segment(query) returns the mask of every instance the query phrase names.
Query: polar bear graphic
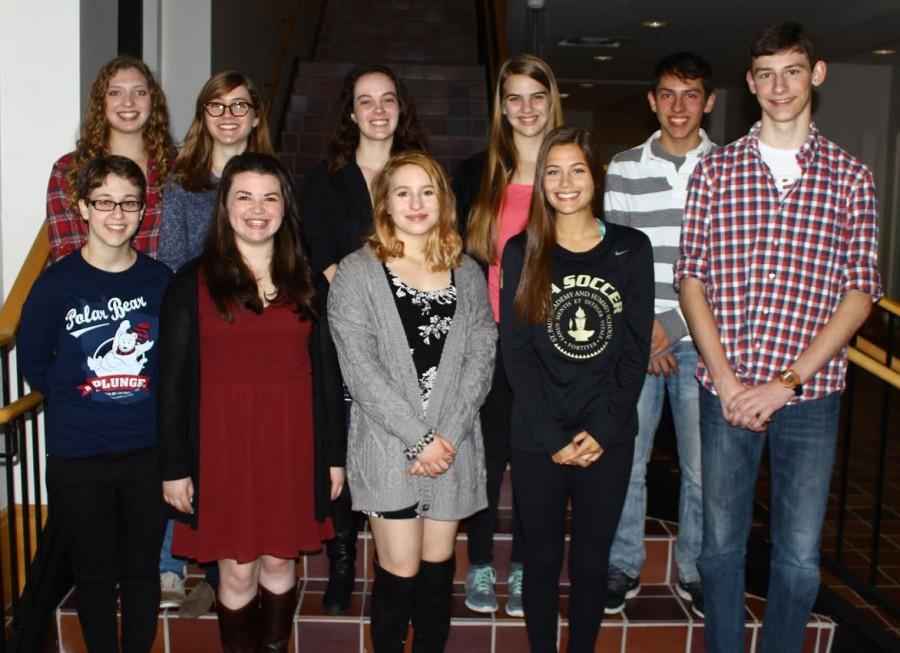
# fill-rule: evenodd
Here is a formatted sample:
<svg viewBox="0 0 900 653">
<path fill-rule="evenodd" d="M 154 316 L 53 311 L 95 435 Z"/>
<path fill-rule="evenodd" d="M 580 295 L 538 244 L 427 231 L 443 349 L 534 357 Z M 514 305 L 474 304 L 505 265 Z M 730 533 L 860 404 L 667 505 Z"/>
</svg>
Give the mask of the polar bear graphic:
<svg viewBox="0 0 900 653">
<path fill-rule="evenodd" d="M 99 377 L 118 375 L 139 375 L 147 361 L 146 352 L 153 347 L 155 341 L 149 340 L 140 341 L 139 334 L 131 331 L 131 325 L 129 320 L 122 320 L 112 340 L 110 350 L 101 356 L 95 355 L 87 358 L 87 366 Z"/>
</svg>

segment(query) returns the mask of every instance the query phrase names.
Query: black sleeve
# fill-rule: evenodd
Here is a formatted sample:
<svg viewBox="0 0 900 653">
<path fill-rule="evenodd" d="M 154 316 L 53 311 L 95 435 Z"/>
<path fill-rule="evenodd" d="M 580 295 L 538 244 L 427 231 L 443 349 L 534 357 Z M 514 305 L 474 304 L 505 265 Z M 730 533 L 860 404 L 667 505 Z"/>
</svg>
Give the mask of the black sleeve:
<svg viewBox="0 0 900 653">
<path fill-rule="evenodd" d="M 466 230 L 470 211 L 478 195 L 480 189 L 481 181 L 488 154 L 484 151 L 475 154 L 464 160 L 458 165 L 452 180 L 452 188 L 456 202 L 458 230 L 461 236 L 465 239 Z"/>
<path fill-rule="evenodd" d="M 544 386 L 547 381 L 532 340 L 534 329 L 532 323 L 516 314 L 514 299 L 519 283 L 524 257 L 525 233 L 516 236 L 508 241 L 502 258 L 500 300 L 500 340 L 505 371 L 513 393 L 515 405 L 523 412 L 532 430 L 531 437 L 551 456 L 567 445 L 576 433 L 568 433 L 554 418 Z"/>
<path fill-rule="evenodd" d="M 196 416 L 198 408 L 194 403 L 198 396 L 197 387 L 199 370 L 195 368 L 199 353 L 193 350 L 198 346 L 197 329 L 197 268 L 193 265 L 187 265 L 179 271 L 165 292 L 160 310 L 159 367 L 159 377 L 157 389 L 158 444 L 161 471 L 163 480 L 174 480 L 192 476 L 194 465 L 191 443 L 191 427 L 196 425 Z"/>
<path fill-rule="evenodd" d="M 334 226 L 330 224 L 331 213 L 330 208 L 333 190 L 328 171 L 323 163 L 311 169 L 306 175 L 300 194 L 300 212 L 304 238 L 308 246 L 311 264 L 315 271 L 320 272 L 331 265 L 339 262 L 340 258 L 332 231 Z"/>
<path fill-rule="evenodd" d="M 633 417 L 645 378 L 649 359 L 654 311 L 654 282 L 652 249 L 649 239 L 642 233 L 628 229 L 633 233 L 635 256 L 623 301 L 625 309 L 625 329 L 622 335 L 625 341 L 614 371 L 614 391 L 606 402 L 599 402 L 595 410 L 588 416 L 586 429 L 605 449 L 634 435 L 626 427 Z"/>
<path fill-rule="evenodd" d="M 343 392 L 343 384 L 336 349 L 329 328 L 327 312 L 327 302 L 328 284 L 322 275 L 318 275 L 317 288 L 319 315 L 311 334 L 311 355 L 314 368 L 314 381 L 316 416 L 316 430 L 320 430 L 326 458 L 329 467 L 344 467 L 346 458 L 346 416 Z"/>
</svg>

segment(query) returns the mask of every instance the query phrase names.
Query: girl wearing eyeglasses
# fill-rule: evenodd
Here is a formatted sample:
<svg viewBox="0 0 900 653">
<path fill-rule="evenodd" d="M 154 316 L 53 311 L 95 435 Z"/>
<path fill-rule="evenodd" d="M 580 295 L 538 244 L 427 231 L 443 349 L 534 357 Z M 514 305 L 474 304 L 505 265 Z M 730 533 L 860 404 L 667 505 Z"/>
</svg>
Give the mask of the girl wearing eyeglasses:
<svg viewBox="0 0 900 653">
<path fill-rule="evenodd" d="M 134 248 L 155 258 L 157 253 L 163 182 L 176 152 L 169 130 L 169 117 L 164 93 L 144 61 L 120 55 L 101 67 L 91 87 L 75 150 L 59 158 L 53 165 L 47 192 L 47 224 L 52 263 L 82 247 L 88 238 L 88 229 L 79 212 L 76 181 L 80 171 L 90 160 L 109 153 L 124 156 L 135 162 L 145 175 L 147 190 L 144 214 L 132 243 Z"/>
<path fill-rule="evenodd" d="M 33 286 L 24 305 L 16 343 L 19 366 L 32 388 L 42 393 L 46 400 L 47 484 L 51 515 L 72 558 L 78 614 L 88 652 L 101 653 L 117 651 L 116 588 L 118 583 L 121 609 L 121 650 L 138 653 L 150 651 L 156 631 L 159 598 L 158 557 L 164 529 L 164 505 L 160 498 L 161 476 L 157 453 L 156 404 L 160 308 L 164 291 L 172 274 L 165 266 L 131 247 L 131 242 L 145 213 L 146 182 L 139 165 L 127 158 L 111 154 L 81 165 L 75 188 L 79 215 L 87 232 L 85 245 L 44 271 Z"/>
<path fill-rule="evenodd" d="M 251 79 L 237 71 L 225 71 L 215 75 L 206 82 L 197 97 L 194 119 L 185 137 L 183 145 L 175 161 L 172 177 L 165 189 L 158 258 L 174 270 L 201 253 L 213 210 L 218 182 L 225 164 L 234 156 L 245 151 L 274 155 L 265 112 L 256 88 Z"/>
</svg>

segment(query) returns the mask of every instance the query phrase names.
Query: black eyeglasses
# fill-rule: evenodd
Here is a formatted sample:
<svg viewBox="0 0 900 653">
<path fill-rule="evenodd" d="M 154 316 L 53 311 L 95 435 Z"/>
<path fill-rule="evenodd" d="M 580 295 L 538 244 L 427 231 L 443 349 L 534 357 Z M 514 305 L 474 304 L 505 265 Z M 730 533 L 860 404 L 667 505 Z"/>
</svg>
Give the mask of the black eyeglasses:
<svg viewBox="0 0 900 653">
<path fill-rule="evenodd" d="M 125 200 L 118 202 L 108 199 L 89 199 L 85 201 L 96 210 L 100 211 L 109 212 L 114 210 L 119 206 L 123 212 L 133 213 L 138 212 L 144 208 L 144 202 L 140 200 Z"/>
<path fill-rule="evenodd" d="M 207 114 L 212 117 L 219 117 L 225 114 L 226 107 L 230 112 L 233 117 L 241 117 L 247 115 L 251 109 L 255 108 L 253 104 L 249 102 L 238 100 L 227 105 L 221 102 L 208 102 L 203 106 Z"/>
</svg>

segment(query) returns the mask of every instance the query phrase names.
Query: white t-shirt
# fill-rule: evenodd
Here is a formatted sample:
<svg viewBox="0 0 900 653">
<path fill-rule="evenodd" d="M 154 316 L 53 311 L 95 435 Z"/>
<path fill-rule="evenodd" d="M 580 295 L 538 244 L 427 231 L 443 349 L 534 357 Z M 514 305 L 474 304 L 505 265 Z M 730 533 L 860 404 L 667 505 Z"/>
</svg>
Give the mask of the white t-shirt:
<svg viewBox="0 0 900 653">
<path fill-rule="evenodd" d="M 758 144 L 761 156 L 763 160 L 769 168 L 779 193 L 779 197 L 783 199 L 796 180 L 801 176 L 802 171 L 797 159 L 799 148 L 789 150 L 777 149 L 765 144 L 760 140 Z"/>
</svg>

